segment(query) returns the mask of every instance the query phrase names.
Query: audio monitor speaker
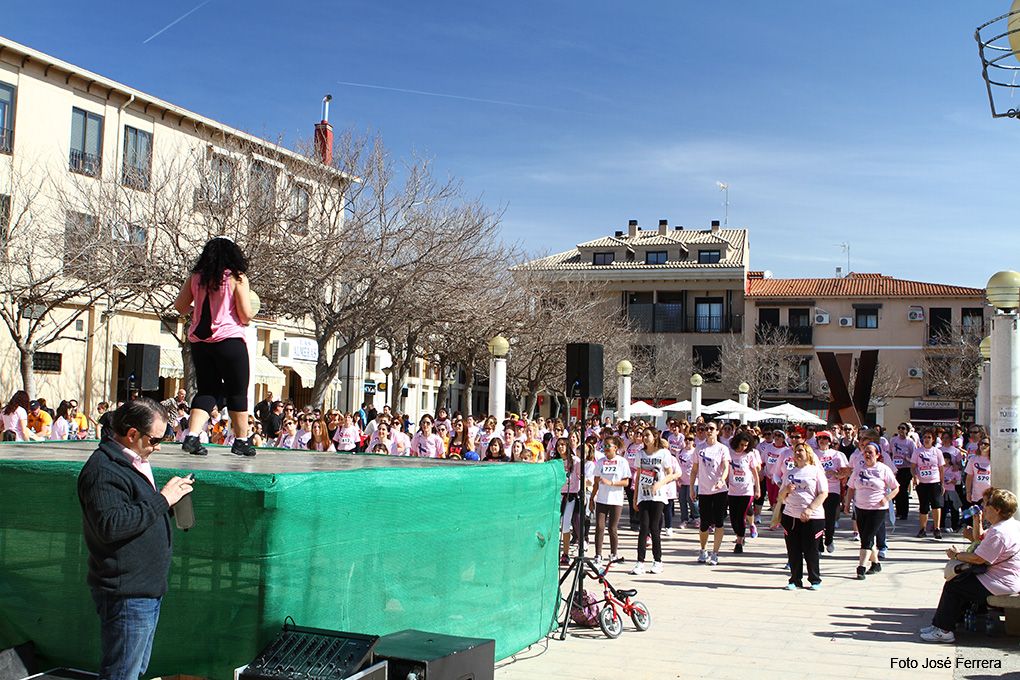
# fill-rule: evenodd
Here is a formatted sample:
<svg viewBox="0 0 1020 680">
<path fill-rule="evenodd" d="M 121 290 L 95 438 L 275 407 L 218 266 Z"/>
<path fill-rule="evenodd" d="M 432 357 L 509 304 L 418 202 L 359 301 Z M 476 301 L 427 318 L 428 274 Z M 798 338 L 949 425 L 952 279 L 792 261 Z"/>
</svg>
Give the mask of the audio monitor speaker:
<svg viewBox="0 0 1020 680">
<path fill-rule="evenodd" d="M 603 397 L 603 346 L 598 344 L 584 343 L 572 343 L 566 345 L 566 395 L 571 398 L 596 399 Z"/>
<path fill-rule="evenodd" d="M 133 375 L 133 386 L 142 391 L 159 390 L 159 379 L 160 347 L 156 345 L 129 343 L 127 347 L 126 360 L 127 379 L 131 381 Z"/>
</svg>

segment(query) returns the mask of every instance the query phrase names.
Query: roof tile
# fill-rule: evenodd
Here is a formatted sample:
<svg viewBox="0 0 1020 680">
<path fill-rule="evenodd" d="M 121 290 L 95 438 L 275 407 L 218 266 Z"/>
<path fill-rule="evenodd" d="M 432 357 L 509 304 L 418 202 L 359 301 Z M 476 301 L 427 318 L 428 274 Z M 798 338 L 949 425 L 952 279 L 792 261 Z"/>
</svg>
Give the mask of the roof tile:
<svg viewBox="0 0 1020 680">
<path fill-rule="evenodd" d="M 786 279 L 749 279 L 747 283 L 747 297 L 756 298 L 790 297 L 839 298 L 884 297 L 916 298 L 929 297 L 963 297 L 984 298 L 985 293 L 983 289 L 935 283 L 912 281 L 879 274 L 860 274 L 852 273 L 846 277 L 840 278 Z"/>
</svg>

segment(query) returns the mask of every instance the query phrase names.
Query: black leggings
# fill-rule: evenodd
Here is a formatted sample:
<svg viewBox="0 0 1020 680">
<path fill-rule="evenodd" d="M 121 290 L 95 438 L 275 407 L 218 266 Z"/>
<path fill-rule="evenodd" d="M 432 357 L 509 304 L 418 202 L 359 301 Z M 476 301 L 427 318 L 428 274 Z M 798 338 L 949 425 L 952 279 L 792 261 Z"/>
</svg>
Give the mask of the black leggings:
<svg viewBox="0 0 1020 680">
<path fill-rule="evenodd" d="M 880 527 L 884 527 L 888 509 L 869 510 L 867 509 L 856 508 L 856 517 L 861 549 L 866 550 L 871 550 L 874 546 Z"/>
<path fill-rule="evenodd" d="M 840 493 L 830 491 L 823 504 L 825 515 L 824 544 L 833 543 L 836 523 L 842 498 Z"/>
<path fill-rule="evenodd" d="M 803 588 L 803 574 L 806 562 L 808 581 L 812 585 L 821 582 L 819 563 L 818 539 L 824 532 L 824 519 L 812 519 L 806 522 L 799 519 L 782 514 L 781 521 L 784 531 L 788 557 L 791 573 L 789 582 Z"/>
<path fill-rule="evenodd" d="M 611 555 L 618 555 L 618 525 L 622 512 L 622 506 L 604 504 L 596 502 L 595 555 L 601 557 L 605 530 L 608 526 Z"/>
<path fill-rule="evenodd" d="M 661 548 L 660 523 L 665 504 L 657 501 L 647 500 L 639 503 L 639 533 L 637 550 L 639 562 L 644 562 L 646 555 L 646 539 L 650 534 L 651 538 L 653 557 L 654 561 L 661 562 L 662 557 Z"/>
<path fill-rule="evenodd" d="M 908 515 L 910 500 L 909 490 L 913 477 L 910 467 L 898 468 L 896 472 L 896 479 L 900 487 L 899 492 L 894 500 L 896 519 L 906 519 Z"/>
<path fill-rule="evenodd" d="M 728 496 L 728 505 L 730 520 L 730 524 L 736 536 L 741 539 L 745 536 L 746 528 L 746 515 L 748 511 L 752 506 L 753 496 Z"/>
<path fill-rule="evenodd" d="M 247 410 L 248 404 L 247 396 L 250 376 L 249 357 L 247 346 L 243 338 L 230 338 L 217 342 L 191 342 L 191 353 L 196 373 L 197 393 L 192 402 L 191 408 L 209 412 L 216 406 L 225 404 L 230 412 L 243 412 Z"/>
</svg>

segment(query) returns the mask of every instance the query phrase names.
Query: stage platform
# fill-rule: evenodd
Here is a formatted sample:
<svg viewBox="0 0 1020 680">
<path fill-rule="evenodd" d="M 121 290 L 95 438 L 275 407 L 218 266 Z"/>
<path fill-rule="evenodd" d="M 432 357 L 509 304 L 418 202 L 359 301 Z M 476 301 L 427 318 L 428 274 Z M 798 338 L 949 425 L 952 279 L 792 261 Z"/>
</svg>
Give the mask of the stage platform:
<svg viewBox="0 0 1020 680">
<path fill-rule="evenodd" d="M 410 628 L 496 640 L 496 658 L 503 658 L 544 637 L 554 622 L 558 593 L 559 490 L 564 480 L 562 464 L 501 464 L 263 449 L 253 458 L 234 457 L 226 447 L 212 447 L 207 457 L 186 455 L 172 442 L 151 457 L 158 486 L 174 474 L 194 472 L 196 526 L 189 532 L 174 531 L 174 558 L 148 676 L 180 674 L 227 679 L 235 668 L 251 660 L 290 615 L 300 625 L 377 634 Z M 0 649 L 32 639 L 46 663 L 94 670 L 98 660 L 98 623 L 85 581 L 87 555 L 81 535 L 81 517 L 76 492 L 77 474 L 96 442 L 0 443 Z"/>
</svg>

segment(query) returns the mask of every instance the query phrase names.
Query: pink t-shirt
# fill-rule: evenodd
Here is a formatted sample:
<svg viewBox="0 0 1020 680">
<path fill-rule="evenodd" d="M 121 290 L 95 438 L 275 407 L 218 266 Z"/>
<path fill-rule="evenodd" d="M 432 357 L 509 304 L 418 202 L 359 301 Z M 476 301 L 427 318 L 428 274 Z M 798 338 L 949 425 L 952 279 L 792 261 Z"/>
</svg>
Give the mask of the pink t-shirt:
<svg viewBox="0 0 1020 680">
<path fill-rule="evenodd" d="M 689 486 L 691 483 L 691 472 L 696 454 L 695 449 L 684 449 L 675 455 L 679 464 L 680 477 L 678 481 L 678 485 L 684 485 Z"/>
<path fill-rule="evenodd" d="M 411 453 L 411 445 L 410 438 L 406 433 L 392 429 L 390 435 L 391 435 L 392 443 L 390 448 L 391 455 L 404 456 L 409 456 Z"/>
<path fill-rule="evenodd" d="M 726 481 L 723 477 L 724 465 L 730 461 L 730 450 L 728 446 L 718 442 L 713 445 L 707 445 L 700 449 L 696 450 L 698 469 L 697 479 L 698 493 L 702 495 L 708 495 L 722 492 L 726 493 Z"/>
<path fill-rule="evenodd" d="M 671 432 L 666 438 L 670 450 L 674 455 L 678 455 L 682 451 L 683 451 L 686 445 L 685 436 L 683 433 L 677 433 L 675 434 Z"/>
<path fill-rule="evenodd" d="M 819 494 L 827 494 L 827 488 L 824 471 L 818 466 L 809 464 L 799 468 L 795 467 L 783 475 L 783 487 L 790 487 L 790 492 L 785 501 L 784 514 L 798 519 L 803 512 Z M 824 519 L 824 508 L 821 505 L 810 514 L 810 519 Z"/>
<path fill-rule="evenodd" d="M 955 464 L 961 462 L 962 458 L 960 450 L 958 447 L 950 445 L 950 446 L 942 445 L 944 446 L 939 447 L 943 454 L 943 455 L 947 453 L 950 455 L 950 461 Z"/>
<path fill-rule="evenodd" d="M 917 447 L 911 459 L 911 463 L 917 467 L 917 476 L 920 483 L 924 484 L 928 484 L 941 482 L 942 478 L 940 468 L 944 463 L 943 453 L 940 448 L 936 447 L 927 448 Z"/>
<path fill-rule="evenodd" d="M 989 566 L 986 572 L 977 576 L 979 582 L 994 595 L 1005 595 L 1020 592 L 1020 522 L 1013 518 L 1009 518 L 992 525 L 981 540 L 974 553 L 988 562 Z"/>
<path fill-rule="evenodd" d="M 897 435 L 890 440 L 890 451 L 894 465 L 898 468 L 909 467 L 916 448 L 917 448 L 913 440 L 908 438 L 903 438 Z"/>
<path fill-rule="evenodd" d="M 838 450 L 831 448 L 825 451 L 819 450 L 816 454 L 819 460 L 821 466 L 825 472 L 829 493 L 840 493 L 840 482 L 837 474 L 839 470 L 849 467 L 849 462 L 843 453 Z"/>
<path fill-rule="evenodd" d="M 968 477 L 973 479 L 969 501 L 975 503 L 980 501 L 984 492 L 991 487 L 990 466 L 990 458 L 983 456 L 976 455 L 971 457 L 967 464 L 965 471 Z"/>
<path fill-rule="evenodd" d="M 338 427 L 334 434 L 333 441 L 335 442 L 337 451 L 354 451 L 360 439 L 360 431 L 356 426 L 352 425 L 351 427 Z"/>
<path fill-rule="evenodd" d="M 580 481 L 581 461 L 577 456 L 572 456 L 572 464 L 571 469 L 563 486 L 560 493 L 578 493 L 580 489 Z M 567 465 L 564 460 L 564 467 Z"/>
<path fill-rule="evenodd" d="M 959 469 L 948 467 L 943 469 L 943 488 L 945 492 L 951 491 L 955 491 L 956 485 L 962 482 L 962 473 Z"/>
<path fill-rule="evenodd" d="M 787 447 L 781 451 L 780 455 L 773 468 L 773 478 L 776 483 L 780 485 L 784 484 L 785 474 L 796 467 L 793 459 L 794 455 L 792 448 Z"/>
<path fill-rule="evenodd" d="M 443 457 L 444 449 L 444 444 L 442 439 L 439 435 L 432 433 L 427 436 L 423 435 L 421 432 L 417 432 L 411 440 L 410 447 L 412 456 L 418 457 L 437 458 Z"/>
<path fill-rule="evenodd" d="M 753 471 L 758 465 L 756 451 L 738 453 L 730 450 L 730 467 L 727 482 L 729 496 L 754 496 L 754 476 Z"/>
<path fill-rule="evenodd" d="M 863 451 L 859 447 L 849 458 L 849 465 L 855 470 L 860 467 L 864 467 Z M 889 452 L 883 450 L 878 462 L 886 465 L 895 473 L 896 467 Z"/>
<path fill-rule="evenodd" d="M 870 468 L 863 465 L 854 468 L 848 482 L 848 487 L 854 491 L 854 502 L 857 508 L 869 510 L 887 509 L 888 504 L 884 497 L 893 490 L 900 487 L 891 468 L 883 463 L 877 463 Z"/>
<path fill-rule="evenodd" d="M 245 327 L 240 321 L 231 290 L 232 272 L 225 269 L 218 289 L 208 291 L 201 286 L 199 274 L 193 274 L 189 282 L 193 299 L 193 309 L 189 331 L 189 341 L 193 343 L 200 342 L 217 342 L 231 338 L 245 338 Z M 208 298 L 209 316 L 205 316 L 205 303 Z M 209 322 L 208 326 L 204 327 L 205 320 Z M 202 338 L 196 333 L 201 333 Z"/>
</svg>

